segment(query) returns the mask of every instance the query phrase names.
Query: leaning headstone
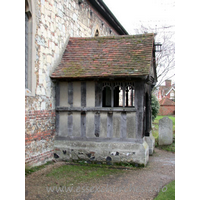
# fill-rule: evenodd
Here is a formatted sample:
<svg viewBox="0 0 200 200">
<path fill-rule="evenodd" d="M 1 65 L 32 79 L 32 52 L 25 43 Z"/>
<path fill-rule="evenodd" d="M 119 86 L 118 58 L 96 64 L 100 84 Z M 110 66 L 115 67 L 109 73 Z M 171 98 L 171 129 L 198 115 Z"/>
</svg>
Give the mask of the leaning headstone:
<svg viewBox="0 0 200 200">
<path fill-rule="evenodd" d="M 173 140 L 173 124 L 172 120 L 167 117 L 163 117 L 163 118 L 159 120 L 159 142 L 158 140 L 159 145 L 168 145 L 172 144 Z"/>
</svg>

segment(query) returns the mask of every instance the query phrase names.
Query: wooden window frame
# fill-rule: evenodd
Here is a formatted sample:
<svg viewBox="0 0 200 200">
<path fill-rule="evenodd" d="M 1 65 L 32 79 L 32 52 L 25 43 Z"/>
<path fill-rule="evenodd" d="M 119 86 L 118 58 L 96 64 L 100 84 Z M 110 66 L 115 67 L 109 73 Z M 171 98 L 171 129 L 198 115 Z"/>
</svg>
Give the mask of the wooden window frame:
<svg viewBox="0 0 200 200">
<path fill-rule="evenodd" d="M 104 89 L 107 87 L 110 88 L 111 92 L 111 108 L 114 107 L 119 107 L 126 108 L 124 107 L 134 108 L 134 99 L 135 99 L 133 95 L 133 91 L 135 92 L 134 82 L 103 82 L 102 87 L 102 107 L 109 107 L 104 105 L 106 104 L 104 103 L 106 100 Z M 115 101 L 114 103 L 115 98 L 114 96 L 116 87 L 121 87 L 122 92 L 123 90 L 122 101 L 122 106 L 116 106 Z M 127 105 L 127 101 L 129 103 L 127 100 L 128 94 L 129 91 L 132 91 L 131 98 L 130 96 L 131 106 Z M 127 91 L 128 89 L 128 92 L 125 91 Z M 119 102 L 119 99 L 118 100 Z"/>
<path fill-rule="evenodd" d="M 35 8 L 34 1 L 32 0 L 25 0 L 25 13 L 28 17 L 28 53 L 27 58 L 26 55 L 25 54 L 25 59 L 26 57 L 28 61 L 28 64 L 27 69 L 28 71 L 27 76 L 25 73 L 25 96 L 35 96 L 36 83 L 35 66 L 36 53 L 35 44 L 35 34 L 36 30 L 35 13 Z M 26 81 L 26 75 L 27 77 L 27 84 Z M 25 72 L 26 70 L 26 65 L 25 67 Z"/>
</svg>

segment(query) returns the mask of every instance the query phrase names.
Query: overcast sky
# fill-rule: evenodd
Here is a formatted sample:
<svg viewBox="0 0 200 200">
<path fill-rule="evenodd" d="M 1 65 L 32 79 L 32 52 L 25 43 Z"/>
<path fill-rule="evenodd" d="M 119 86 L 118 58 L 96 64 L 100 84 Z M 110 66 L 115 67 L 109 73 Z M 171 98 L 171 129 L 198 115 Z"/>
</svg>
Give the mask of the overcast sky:
<svg viewBox="0 0 200 200">
<path fill-rule="evenodd" d="M 158 29 L 160 26 L 169 25 L 175 25 L 175 0 L 122 0 L 104 0 L 105 3 L 125 29 L 127 30 L 129 34 L 134 34 L 134 29 L 136 29 L 139 25 L 143 24 L 145 25 L 147 24 L 151 26 L 151 27 L 155 27 L 157 25 Z"/>
</svg>

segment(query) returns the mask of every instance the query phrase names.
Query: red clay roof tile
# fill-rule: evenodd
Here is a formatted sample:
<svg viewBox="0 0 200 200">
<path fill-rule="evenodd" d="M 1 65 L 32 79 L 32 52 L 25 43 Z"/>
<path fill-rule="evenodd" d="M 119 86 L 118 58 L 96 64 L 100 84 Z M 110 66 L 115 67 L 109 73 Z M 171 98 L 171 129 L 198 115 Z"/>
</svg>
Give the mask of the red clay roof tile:
<svg viewBox="0 0 200 200">
<path fill-rule="evenodd" d="M 159 103 L 161 106 L 168 105 L 168 106 L 173 105 L 175 105 L 175 102 L 166 97 L 164 97 Z"/>
<path fill-rule="evenodd" d="M 152 55 L 154 38 L 154 34 L 140 34 L 142 35 L 126 36 L 98 37 L 86 38 L 70 38 L 67 46 L 62 58 L 61 62 L 51 75 L 52 78 L 76 78 L 99 77 L 110 77 L 135 76 L 148 75 L 149 73 L 152 59 Z"/>
</svg>

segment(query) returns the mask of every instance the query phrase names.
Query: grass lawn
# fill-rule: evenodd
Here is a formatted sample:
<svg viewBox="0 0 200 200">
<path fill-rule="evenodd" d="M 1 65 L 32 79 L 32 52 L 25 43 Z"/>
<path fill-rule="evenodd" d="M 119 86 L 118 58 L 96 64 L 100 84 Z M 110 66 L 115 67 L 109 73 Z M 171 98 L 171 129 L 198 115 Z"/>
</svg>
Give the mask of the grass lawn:
<svg viewBox="0 0 200 200">
<path fill-rule="evenodd" d="M 175 116 L 167 116 L 168 117 L 173 121 L 173 143 L 170 145 L 168 145 L 158 146 L 158 140 L 159 132 L 158 134 L 159 126 L 159 120 L 166 116 L 157 116 L 154 121 L 153 124 L 154 127 L 153 128 L 152 133 L 155 138 L 156 147 L 163 149 L 168 151 L 175 152 Z"/>
<path fill-rule="evenodd" d="M 124 173 L 127 170 L 117 169 L 112 168 L 102 165 L 103 166 L 95 164 L 94 165 L 90 164 L 88 165 L 64 165 L 58 168 L 53 169 L 53 170 L 45 176 L 49 177 L 53 177 L 55 181 L 59 181 L 61 184 L 66 186 L 75 185 L 82 182 L 87 182 L 91 180 L 97 179 L 101 177 L 104 177 L 110 175 L 115 175 Z"/>
<path fill-rule="evenodd" d="M 44 168 L 48 165 L 53 163 L 54 162 L 51 161 L 47 162 L 47 163 L 43 165 L 37 166 L 31 168 L 29 167 L 25 167 L 25 175 L 27 175 L 39 170 Z"/>
<path fill-rule="evenodd" d="M 158 195 L 154 200 L 175 200 L 175 180 L 171 182 L 162 188 Z"/>
<path fill-rule="evenodd" d="M 56 181 L 52 182 L 54 186 L 56 182 L 58 182 L 62 184 L 60 185 L 66 186 L 75 185 L 82 182 L 85 182 L 110 175 L 115 175 L 124 173 L 129 168 L 133 169 L 134 171 L 134 166 L 129 167 L 129 166 L 124 167 L 116 166 L 112 166 L 96 164 L 66 164 L 54 169 L 52 169 L 50 173 L 46 174 L 46 177 L 51 177 Z M 53 162 L 49 162 L 43 165 L 30 168 L 25 168 L 25 174 L 27 177 L 27 175 L 42 169 L 46 167 L 46 165 L 53 164 L 55 164 Z"/>
</svg>

